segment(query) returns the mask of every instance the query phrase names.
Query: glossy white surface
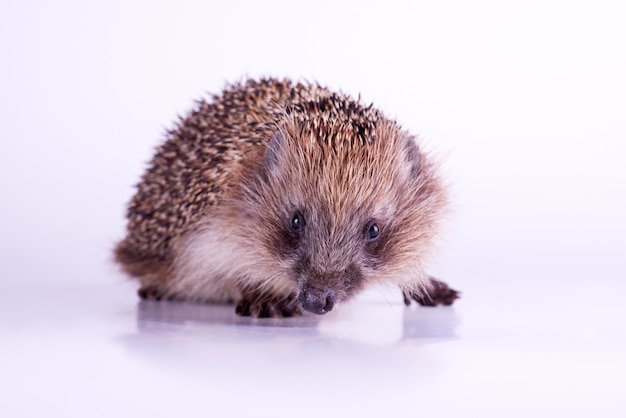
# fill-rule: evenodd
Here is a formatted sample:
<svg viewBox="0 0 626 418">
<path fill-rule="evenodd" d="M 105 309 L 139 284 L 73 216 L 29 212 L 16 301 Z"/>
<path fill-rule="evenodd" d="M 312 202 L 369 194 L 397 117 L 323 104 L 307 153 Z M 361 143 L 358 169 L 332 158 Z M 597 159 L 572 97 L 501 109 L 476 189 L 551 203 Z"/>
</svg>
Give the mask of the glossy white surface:
<svg viewBox="0 0 626 418">
<path fill-rule="evenodd" d="M 377 297 L 376 292 L 349 305 L 341 306 L 326 316 L 288 319 L 252 319 L 235 317 L 232 307 L 136 301 L 130 285 L 83 286 L 3 287 L 4 302 L 0 306 L 0 383 L 4 416 L 236 416 L 350 416 L 594 416 L 617 417 L 626 415 L 624 388 L 626 341 L 626 310 L 623 306 L 624 283 L 599 281 L 590 286 L 540 283 L 473 284 L 454 308 L 406 308 L 394 299 Z"/>
</svg>

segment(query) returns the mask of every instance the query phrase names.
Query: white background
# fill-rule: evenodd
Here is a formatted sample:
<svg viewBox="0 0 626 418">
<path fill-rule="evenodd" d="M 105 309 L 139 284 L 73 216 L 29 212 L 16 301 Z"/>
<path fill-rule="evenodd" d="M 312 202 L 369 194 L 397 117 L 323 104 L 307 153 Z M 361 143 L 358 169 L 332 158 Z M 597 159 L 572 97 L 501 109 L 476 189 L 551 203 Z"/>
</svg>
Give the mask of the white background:
<svg viewBox="0 0 626 418">
<path fill-rule="evenodd" d="M 0 7 L 0 284 L 5 299 L 0 338 L 14 342 L 14 355 L 39 338 L 38 320 L 69 305 L 74 307 L 65 319 L 79 315 L 88 304 L 72 305 L 73 295 L 89 296 L 106 311 L 108 306 L 89 286 L 122 295 L 130 311 L 138 310 L 131 287 L 110 262 L 110 248 L 124 235 L 124 208 L 153 150 L 178 115 L 184 115 L 198 99 L 246 76 L 280 76 L 312 80 L 370 101 L 422 138 L 427 148 L 442 160 L 445 176 L 451 185 L 453 209 L 433 272 L 465 291 L 458 313 L 463 321 L 463 306 L 482 306 L 472 318 L 488 320 L 515 311 L 516 326 L 530 330 L 524 315 L 555 325 L 544 332 L 572 326 L 570 312 L 583 312 L 588 337 L 608 338 L 624 346 L 624 320 L 611 303 L 623 303 L 626 275 L 626 8 L 618 1 L 548 1 L 506 2 L 420 1 L 416 2 L 320 1 L 309 3 L 231 0 L 223 3 L 192 1 L 153 2 L 3 1 Z M 603 374 L 609 411 L 626 410 L 615 395 L 617 382 Z M 55 295 L 55 302 L 27 304 L 28 292 Z M 4 394 L 20 374 L 20 362 L 6 361 L 18 365 L 0 384 Z M 13 397 L 16 405 L 30 391 L 17 388 Z M 539 344 L 530 350 L 538 356 L 552 349 Z M 59 342 L 59 352 L 80 337 Z M 30 331 L 25 340 L 14 339 L 22 330 Z M 69 384 L 70 390 L 80 393 L 81 384 Z M 592 385 L 580 391 L 588 394 L 599 388 Z M 472 335 L 471 327 L 457 334 Z M 41 386 L 30 395 L 46 392 Z"/>
</svg>

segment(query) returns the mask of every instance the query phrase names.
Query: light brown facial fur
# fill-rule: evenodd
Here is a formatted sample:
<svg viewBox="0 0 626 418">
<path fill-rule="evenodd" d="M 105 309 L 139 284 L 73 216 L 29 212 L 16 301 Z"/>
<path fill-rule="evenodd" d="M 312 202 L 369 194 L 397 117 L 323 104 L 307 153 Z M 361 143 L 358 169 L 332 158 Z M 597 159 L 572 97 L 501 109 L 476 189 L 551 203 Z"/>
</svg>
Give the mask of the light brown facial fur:
<svg viewBox="0 0 626 418">
<path fill-rule="evenodd" d="M 371 123 L 358 119 L 356 115 L 346 118 L 338 116 L 335 111 L 308 112 L 304 124 L 297 116 L 287 115 L 268 145 L 261 161 L 252 163 L 242 175 L 240 188 L 236 188 L 233 204 L 246 214 L 250 235 L 258 238 L 257 243 L 271 259 L 279 259 L 284 265 L 304 306 L 307 298 L 328 299 L 329 305 L 346 300 L 370 282 L 394 283 L 414 289 L 425 287 L 428 279 L 421 268 L 445 200 L 441 187 L 430 166 L 419 151 L 413 137 L 404 132 L 394 123 L 379 116 Z M 376 224 L 379 234 L 375 239 L 368 239 L 368 229 Z M 292 223 L 296 216 L 303 225 L 301 231 L 295 232 Z M 324 304 L 320 302 L 319 313 L 324 313 Z M 356 131 L 365 132 L 360 139 Z"/>
<path fill-rule="evenodd" d="M 216 302 L 249 301 L 242 312 L 298 312 L 298 305 L 313 313 L 324 313 L 371 283 L 395 283 L 410 295 L 424 294 L 430 284 L 423 267 L 447 199 L 433 165 L 418 146 L 414 138 L 371 106 L 365 106 L 345 95 L 330 92 L 315 85 L 292 85 L 289 81 L 263 80 L 230 88 L 212 104 L 200 103 L 200 109 L 181 121 L 181 126 L 159 150 L 129 209 L 129 235 L 117 248 L 117 258 L 142 284 L 142 290 L 152 290 L 159 297 Z"/>
</svg>

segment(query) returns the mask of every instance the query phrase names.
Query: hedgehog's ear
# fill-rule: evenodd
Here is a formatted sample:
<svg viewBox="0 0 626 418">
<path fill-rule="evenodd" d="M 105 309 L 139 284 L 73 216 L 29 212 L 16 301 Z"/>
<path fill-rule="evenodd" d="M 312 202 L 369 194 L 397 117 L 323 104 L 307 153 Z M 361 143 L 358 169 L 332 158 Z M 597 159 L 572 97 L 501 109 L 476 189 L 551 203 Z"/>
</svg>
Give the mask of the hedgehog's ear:
<svg viewBox="0 0 626 418">
<path fill-rule="evenodd" d="M 267 144 L 264 156 L 263 163 L 263 169 L 264 173 L 268 174 L 276 171 L 279 161 L 280 154 L 285 146 L 286 139 L 283 133 L 279 129 L 273 136 Z"/>
<path fill-rule="evenodd" d="M 411 177 L 416 178 L 420 176 L 422 169 L 422 155 L 416 142 L 415 137 L 411 136 L 405 136 L 403 139 L 403 146 L 404 156 L 410 168 L 410 173 Z"/>
</svg>

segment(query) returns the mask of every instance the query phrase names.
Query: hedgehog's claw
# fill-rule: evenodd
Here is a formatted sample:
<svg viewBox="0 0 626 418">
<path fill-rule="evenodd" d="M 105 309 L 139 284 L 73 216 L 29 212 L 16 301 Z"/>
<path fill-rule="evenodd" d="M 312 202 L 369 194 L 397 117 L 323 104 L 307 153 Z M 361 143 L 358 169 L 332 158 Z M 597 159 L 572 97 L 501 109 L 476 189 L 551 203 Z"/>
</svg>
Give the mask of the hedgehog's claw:
<svg viewBox="0 0 626 418">
<path fill-rule="evenodd" d="M 297 316 L 302 314 L 301 308 L 294 294 L 287 297 L 279 296 L 260 295 L 256 293 L 251 293 L 242 299 L 237 305 L 235 311 L 238 316 L 250 316 L 254 318 L 275 318 Z"/>
<path fill-rule="evenodd" d="M 460 299 L 460 292 L 449 287 L 446 283 L 436 280 L 431 277 L 430 279 L 430 286 L 426 291 L 418 292 L 403 292 L 404 302 L 407 306 L 411 304 L 411 300 L 415 300 L 419 305 L 432 307 L 440 305 L 452 305 L 456 299 Z"/>
</svg>

